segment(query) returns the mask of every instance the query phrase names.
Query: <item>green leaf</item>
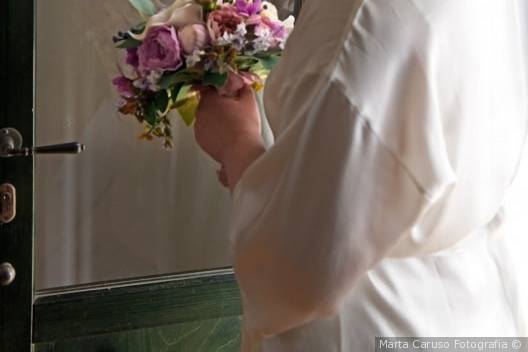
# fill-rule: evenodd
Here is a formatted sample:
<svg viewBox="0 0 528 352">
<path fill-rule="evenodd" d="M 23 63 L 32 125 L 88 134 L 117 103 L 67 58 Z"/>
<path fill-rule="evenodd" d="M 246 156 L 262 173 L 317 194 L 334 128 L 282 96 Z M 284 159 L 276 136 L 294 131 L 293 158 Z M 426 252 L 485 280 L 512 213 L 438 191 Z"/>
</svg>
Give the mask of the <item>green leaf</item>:
<svg viewBox="0 0 528 352">
<path fill-rule="evenodd" d="M 140 46 L 142 42 L 132 38 L 130 38 L 122 41 L 117 47 L 122 49 L 135 48 Z"/>
<path fill-rule="evenodd" d="M 157 13 L 156 12 L 156 8 L 154 4 L 153 4 L 151 0 L 129 0 L 129 1 L 140 13 L 141 14 L 148 17 L 152 16 Z"/>
<path fill-rule="evenodd" d="M 262 78 L 263 78 L 267 77 L 270 71 L 270 69 L 266 69 L 262 64 L 260 61 L 250 67 L 250 72 L 251 72 Z"/>
<path fill-rule="evenodd" d="M 144 112 L 144 119 L 148 124 L 152 126 L 156 123 L 157 117 L 157 109 L 153 99 L 146 106 Z"/>
<path fill-rule="evenodd" d="M 147 123 L 153 126 L 157 123 L 159 116 L 164 114 L 168 108 L 169 102 L 169 92 L 166 90 L 160 90 L 150 97 L 150 99 L 146 102 L 146 106 L 144 110 L 144 118 Z"/>
<path fill-rule="evenodd" d="M 131 28 L 130 32 L 134 34 L 142 34 L 146 27 L 146 22 L 143 22 Z"/>
<path fill-rule="evenodd" d="M 263 68 L 267 70 L 271 70 L 277 63 L 279 59 L 280 58 L 276 55 L 267 55 L 269 56 L 264 56 L 258 57 L 258 59 Z"/>
<path fill-rule="evenodd" d="M 180 89 L 176 103 L 176 109 L 182 119 L 187 126 L 191 126 L 195 120 L 196 114 L 197 109 L 199 104 L 199 94 L 191 89 L 191 85 L 186 85 Z"/>
<path fill-rule="evenodd" d="M 164 89 L 168 89 L 169 88 L 175 84 L 182 83 L 190 83 L 195 79 L 194 75 L 193 75 L 187 71 L 182 71 L 176 72 L 171 74 L 165 75 L 161 77 L 157 84 L 162 88 Z"/>
<path fill-rule="evenodd" d="M 179 91 L 177 96 L 176 99 L 176 103 L 183 100 L 187 98 L 190 93 L 192 93 L 192 86 L 190 85 L 183 85 Z"/>
<path fill-rule="evenodd" d="M 239 55 L 235 60 L 236 67 L 240 70 L 246 70 L 250 68 L 254 65 L 260 62 L 259 61 L 258 59 L 254 57 L 246 56 Z"/>
<path fill-rule="evenodd" d="M 175 103 L 177 100 L 177 98 L 181 89 L 184 85 L 183 83 L 180 83 L 176 84 L 169 89 L 171 98 Z"/>
<path fill-rule="evenodd" d="M 229 74 L 225 73 L 207 72 L 204 77 L 203 80 L 203 85 L 211 85 L 217 87 L 223 87 L 226 82 Z"/>
<path fill-rule="evenodd" d="M 162 115 L 166 111 L 168 106 L 169 100 L 169 98 L 167 90 L 160 90 L 154 95 L 154 99 L 153 100 L 156 108 Z"/>
</svg>

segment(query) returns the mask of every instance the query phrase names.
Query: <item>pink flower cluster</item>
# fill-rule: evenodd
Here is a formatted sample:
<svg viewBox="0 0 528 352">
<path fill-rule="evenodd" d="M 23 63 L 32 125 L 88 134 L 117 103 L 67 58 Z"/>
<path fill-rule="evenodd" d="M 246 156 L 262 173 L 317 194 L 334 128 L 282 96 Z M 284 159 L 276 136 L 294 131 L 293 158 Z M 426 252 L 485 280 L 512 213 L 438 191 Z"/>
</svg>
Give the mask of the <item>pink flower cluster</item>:
<svg viewBox="0 0 528 352">
<path fill-rule="evenodd" d="M 236 0 L 234 4 L 224 5 L 210 14 L 207 21 L 207 27 L 211 38 L 214 43 L 223 45 L 230 44 L 234 46 L 245 54 L 251 55 L 255 53 L 272 49 L 282 49 L 289 33 L 284 24 L 272 15 L 263 13 L 270 4 L 265 4 L 260 0 L 246 1 L 248 0 Z"/>
<path fill-rule="evenodd" d="M 272 4 L 264 0 L 173 0 L 172 4 L 155 13 L 150 9 L 146 15 L 144 6 L 134 5 L 142 15 L 148 18 L 146 22 L 125 32 L 120 31 L 113 39 L 119 48 L 126 49 L 125 65 L 121 66 L 121 75 L 112 80 L 120 97 L 119 110 L 122 114 L 135 116 L 144 129 L 141 138 L 150 139 L 157 137 L 165 139 L 164 145 L 168 148 L 172 145 L 171 124 L 168 117 L 170 111 L 176 110 L 187 125 L 191 125 L 195 118 L 200 96 L 194 88 L 198 85 L 214 86 L 222 96 L 236 96 L 240 89 L 249 86 L 256 90 L 262 89 L 267 76 L 280 57 L 287 38 L 293 27 L 293 16 L 284 21 L 278 19 L 277 10 Z M 156 5 L 150 0 L 142 0 L 141 4 L 151 4 L 154 10 Z"/>
<path fill-rule="evenodd" d="M 172 21 L 178 11 L 185 11 L 187 8 L 174 5 L 153 17 L 142 34 L 139 46 L 127 49 L 126 63 L 134 69 L 135 78 L 127 78 L 125 74 L 113 80 L 122 98 L 131 99 L 139 90 L 158 91 L 157 82 L 166 71 L 175 72 L 183 68 L 191 68 L 202 62 L 201 68 L 207 70 L 214 67 L 218 67 L 217 62 L 207 62 L 210 58 L 206 53 L 220 47 L 232 47 L 241 55 L 251 56 L 261 52 L 282 49 L 289 33 L 289 29 L 276 16 L 273 5 L 261 0 L 236 0 L 232 2 L 217 1 L 215 6 L 195 21 L 185 21 L 180 28 L 176 20 Z M 230 87 L 238 87 L 243 84 L 250 84 L 259 78 L 246 72 L 239 72 L 234 68 L 228 72 L 228 79 L 222 92 L 231 91 Z"/>
<path fill-rule="evenodd" d="M 210 38 L 205 24 L 190 24 L 178 29 L 170 25 L 162 25 L 153 27 L 149 29 L 144 40 L 139 47 L 127 49 L 126 63 L 134 68 L 139 78 L 134 81 L 128 78 L 124 75 L 117 77 L 113 81 L 123 99 L 133 97 L 135 88 L 142 89 L 147 89 L 153 91 L 157 91 L 156 80 L 166 71 L 176 71 L 184 65 L 185 58 L 191 55 L 198 50 L 202 50 L 210 44 Z"/>
</svg>

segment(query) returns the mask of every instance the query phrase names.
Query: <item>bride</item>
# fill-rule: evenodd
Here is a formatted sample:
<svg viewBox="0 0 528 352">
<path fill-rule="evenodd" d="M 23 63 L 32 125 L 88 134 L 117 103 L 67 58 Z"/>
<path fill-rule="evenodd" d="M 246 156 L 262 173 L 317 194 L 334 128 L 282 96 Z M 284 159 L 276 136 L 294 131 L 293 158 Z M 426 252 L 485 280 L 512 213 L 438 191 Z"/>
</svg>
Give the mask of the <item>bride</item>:
<svg viewBox="0 0 528 352">
<path fill-rule="evenodd" d="M 221 165 L 220 181 L 231 190 L 234 209 L 232 240 L 234 267 L 243 299 L 243 351 L 326 352 L 374 351 L 375 336 L 519 336 L 527 333 L 516 289 L 521 273 L 512 266 L 510 253 L 500 245 L 500 233 L 504 230 L 502 205 L 506 192 L 516 175 L 527 130 L 526 59 L 522 54 L 526 22 L 521 15 L 521 1 L 469 0 L 310 0 L 305 3 L 282 60 L 269 79 L 265 94 L 265 109 L 276 143 L 266 149 L 260 134 L 260 119 L 253 92 L 244 89 L 236 99 L 222 98 L 212 91 L 204 91 L 195 126 L 195 135 L 202 148 Z"/>
</svg>

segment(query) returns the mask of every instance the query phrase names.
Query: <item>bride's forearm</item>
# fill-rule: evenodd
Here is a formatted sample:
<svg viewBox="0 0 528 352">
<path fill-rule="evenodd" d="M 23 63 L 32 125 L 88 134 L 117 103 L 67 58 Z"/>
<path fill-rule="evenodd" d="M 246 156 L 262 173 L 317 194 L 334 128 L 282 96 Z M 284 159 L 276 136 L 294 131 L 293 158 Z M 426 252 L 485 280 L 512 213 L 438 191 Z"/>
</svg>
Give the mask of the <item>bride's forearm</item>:
<svg viewBox="0 0 528 352">
<path fill-rule="evenodd" d="M 262 138 L 246 138 L 242 139 L 227 149 L 223 159 L 223 164 L 230 190 L 232 193 L 236 185 L 246 169 L 259 157 L 266 151 Z"/>
</svg>

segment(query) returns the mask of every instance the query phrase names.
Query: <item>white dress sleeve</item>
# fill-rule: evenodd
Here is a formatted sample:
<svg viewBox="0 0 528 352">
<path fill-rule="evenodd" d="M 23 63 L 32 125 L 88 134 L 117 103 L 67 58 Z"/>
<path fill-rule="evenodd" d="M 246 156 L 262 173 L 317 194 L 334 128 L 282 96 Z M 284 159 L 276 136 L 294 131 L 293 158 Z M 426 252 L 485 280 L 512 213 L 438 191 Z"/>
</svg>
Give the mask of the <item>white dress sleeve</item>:
<svg viewBox="0 0 528 352">
<path fill-rule="evenodd" d="M 287 123 L 273 145 L 246 170 L 233 192 L 234 212 L 232 243 L 235 271 L 242 295 L 245 333 L 255 336 L 270 336 L 334 312 L 347 294 L 353 289 L 354 283 L 388 251 L 413 224 L 428 201 L 408 171 L 388 149 L 372 130 L 367 119 L 361 115 L 347 97 L 338 83 L 316 73 L 307 75 L 289 87 L 290 94 L 284 95 L 278 113 L 287 118 Z"/>
<path fill-rule="evenodd" d="M 390 255 L 415 256 L 421 251 L 445 248 L 492 219 L 518 162 L 518 151 L 525 139 L 524 83 L 513 75 L 513 69 L 503 69 L 503 54 L 516 46 L 505 25 L 484 33 L 496 35 L 495 43 L 505 43 L 504 50 L 492 51 L 487 44 L 488 36 L 459 28 L 473 28 L 467 16 L 453 19 L 450 12 L 437 2 L 369 0 L 341 1 L 307 1 L 281 61 L 273 74 L 282 84 L 268 85 L 266 109 L 278 132 L 274 144 L 245 171 L 233 193 L 232 247 L 234 268 L 241 292 L 244 317 L 243 338 L 255 340 L 277 334 L 338 312 L 347 298 L 354 294 L 355 285 L 368 270 Z M 500 4 L 490 1 L 482 10 L 490 20 Z M 470 2 L 463 2 L 468 8 L 454 13 L 472 13 Z M 491 89 L 487 80 L 496 80 L 499 88 Z M 457 54 L 470 44 L 471 54 Z M 512 61 L 515 67 L 524 67 L 520 62 Z M 492 60 L 473 60 L 477 56 Z"/>
</svg>

